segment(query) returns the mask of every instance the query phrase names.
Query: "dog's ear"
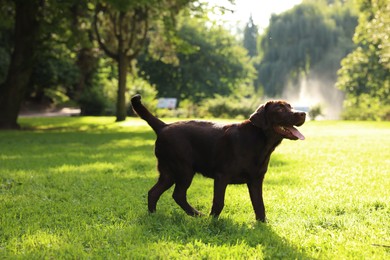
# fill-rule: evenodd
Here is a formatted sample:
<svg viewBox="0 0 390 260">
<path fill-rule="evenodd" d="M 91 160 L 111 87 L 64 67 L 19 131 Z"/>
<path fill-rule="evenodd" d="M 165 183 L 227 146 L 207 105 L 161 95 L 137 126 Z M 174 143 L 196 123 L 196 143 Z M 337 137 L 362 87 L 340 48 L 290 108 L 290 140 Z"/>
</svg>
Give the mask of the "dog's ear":
<svg viewBox="0 0 390 260">
<path fill-rule="evenodd" d="M 268 127 L 268 121 L 266 115 L 266 111 L 270 103 L 270 102 L 265 103 L 267 104 L 260 105 L 256 111 L 251 115 L 249 119 L 252 124 L 259 128 L 263 128 L 263 129 Z"/>
</svg>

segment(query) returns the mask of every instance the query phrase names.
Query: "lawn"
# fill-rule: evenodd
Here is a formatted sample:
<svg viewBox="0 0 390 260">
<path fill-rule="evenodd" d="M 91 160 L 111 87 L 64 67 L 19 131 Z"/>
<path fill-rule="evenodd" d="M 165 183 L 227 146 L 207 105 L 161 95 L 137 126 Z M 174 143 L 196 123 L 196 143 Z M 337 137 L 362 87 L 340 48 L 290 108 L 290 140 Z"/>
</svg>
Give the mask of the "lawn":
<svg viewBox="0 0 390 260">
<path fill-rule="evenodd" d="M 23 131 L 0 131 L 0 259 L 18 258 L 27 259 L 47 258 L 52 259 L 92 258 L 105 259 L 293 259 L 390 259 L 390 122 L 309 122 L 300 128 L 306 137 L 305 141 L 284 141 L 274 152 L 264 183 L 264 198 L 269 222 L 265 224 L 256 222 L 246 185 L 229 186 L 226 193 L 226 204 L 219 219 L 204 217 L 194 218 L 187 216 L 171 198 L 172 189 L 165 193 L 159 201 L 156 214 L 147 213 L 146 193 L 155 182 L 157 177 L 153 147 L 155 135 L 140 119 L 130 119 L 123 123 L 113 123 L 113 118 L 74 117 L 70 118 L 21 118 Z M 188 198 L 192 205 L 207 214 L 211 208 L 213 181 L 198 175 L 189 190 Z"/>
</svg>

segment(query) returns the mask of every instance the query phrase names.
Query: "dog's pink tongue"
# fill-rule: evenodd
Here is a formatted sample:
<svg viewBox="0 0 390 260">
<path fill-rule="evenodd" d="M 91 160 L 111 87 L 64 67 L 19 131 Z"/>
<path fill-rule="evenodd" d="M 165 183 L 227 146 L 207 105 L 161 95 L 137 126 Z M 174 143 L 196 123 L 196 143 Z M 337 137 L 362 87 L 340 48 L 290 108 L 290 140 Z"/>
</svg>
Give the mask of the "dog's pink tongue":
<svg viewBox="0 0 390 260">
<path fill-rule="evenodd" d="M 305 138 L 303 134 L 298 131 L 295 127 L 291 126 L 290 127 L 286 127 L 294 136 L 301 140 L 304 140 Z"/>
</svg>

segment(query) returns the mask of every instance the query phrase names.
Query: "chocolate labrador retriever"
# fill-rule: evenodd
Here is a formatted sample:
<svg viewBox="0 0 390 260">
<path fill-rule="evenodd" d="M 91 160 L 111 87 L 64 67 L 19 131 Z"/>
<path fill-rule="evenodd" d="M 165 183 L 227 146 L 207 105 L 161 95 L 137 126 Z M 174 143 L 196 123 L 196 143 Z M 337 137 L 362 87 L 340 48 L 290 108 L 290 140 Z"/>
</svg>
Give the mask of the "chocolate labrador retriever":
<svg viewBox="0 0 390 260">
<path fill-rule="evenodd" d="M 222 125 L 210 122 L 200 121 L 186 121 L 167 124 L 151 114 L 141 102 L 141 95 L 135 95 L 131 100 L 132 106 L 136 113 L 149 124 L 156 134 L 155 154 L 158 161 L 158 170 L 160 174 L 158 181 L 150 190 L 148 194 L 148 208 L 150 212 L 155 212 L 157 202 L 162 194 L 174 184 L 173 198 L 176 202 L 188 215 L 194 216 L 202 215 L 188 203 L 186 194 L 196 172 L 214 179 L 214 194 L 211 215 L 218 217 L 224 206 L 225 191 L 228 184 L 247 184 L 255 213 L 256 219 L 264 222 L 266 218 L 262 192 L 262 183 L 267 169 L 271 154 L 284 138 L 295 140 L 305 138 L 294 126 L 301 126 L 305 121 L 306 113 L 293 111 L 290 105 L 283 101 L 270 101 L 260 107 L 246 120 L 241 123 Z"/>
</svg>

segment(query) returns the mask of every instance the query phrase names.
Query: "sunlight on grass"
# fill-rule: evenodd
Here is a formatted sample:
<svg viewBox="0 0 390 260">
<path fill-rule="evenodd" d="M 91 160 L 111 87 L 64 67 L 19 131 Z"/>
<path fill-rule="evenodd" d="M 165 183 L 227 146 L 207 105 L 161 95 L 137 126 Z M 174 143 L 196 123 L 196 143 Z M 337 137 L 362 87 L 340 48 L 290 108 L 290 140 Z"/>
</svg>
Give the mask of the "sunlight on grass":
<svg viewBox="0 0 390 260">
<path fill-rule="evenodd" d="M 252 258 L 263 259 L 264 257 L 261 243 L 254 248 L 249 246 L 243 241 L 237 241 L 236 244 L 231 245 L 231 244 L 214 245 L 210 243 L 205 243 L 200 240 L 196 240 L 185 244 L 184 243 L 182 249 L 176 251 L 171 249 L 177 247 L 176 242 L 171 242 L 165 240 L 158 242 L 147 245 L 149 251 L 160 255 L 164 258 L 175 259 L 186 259 L 195 257 L 199 259 L 254 259 Z M 142 254 L 137 257 L 148 257 Z M 135 252 L 135 256 L 137 256 L 137 252 Z"/>
<path fill-rule="evenodd" d="M 65 174 L 69 172 L 72 172 L 77 171 L 77 172 L 82 174 L 83 173 L 97 171 L 109 171 L 113 169 L 114 165 L 111 163 L 92 163 L 94 164 L 76 165 L 69 165 L 65 164 L 50 170 L 54 173 Z"/>
<path fill-rule="evenodd" d="M 22 248 L 26 248 L 26 250 L 32 251 L 47 250 L 47 249 L 54 250 L 59 250 L 63 243 L 59 237 L 59 236 L 45 232 L 41 231 L 38 231 L 37 233 L 30 235 L 24 235 L 21 240 L 21 241 L 16 243 L 16 246 Z"/>
<path fill-rule="evenodd" d="M 306 137 L 305 141 L 285 141 L 274 151 L 264 183 L 264 197 L 269 224 L 256 223 L 246 185 L 231 185 L 226 192 L 225 207 L 218 221 L 210 217 L 192 218 L 187 216 L 171 198 L 172 188 L 162 195 L 155 214 L 147 214 L 147 193 L 157 180 L 156 162 L 153 149 L 155 138 L 153 131 L 141 119 L 131 119 L 117 124 L 112 117 L 76 117 L 72 118 L 22 118 L 22 125 L 25 131 L 0 131 L 0 259 L 21 258 L 25 259 L 48 258 L 157 258 L 184 259 L 202 258 L 213 259 L 386 259 L 390 257 L 390 224 L 390 122 L 308 122 L 299 129 Z M 188 192 L 188 201 L 207 215 L 211 208 L 214 181 L 197 175 Z"/>
<path fill-rule="evenodd" d="M 24 129 L 43 130 L 69 131 L 74 130 L 82 131 L 95 130 L 116 130 L 136 126 L 146 126 L 145 121 L 138 119 L 128 119 L 122 122 L 115 122 L 115 117 L 69 117 L 47 118 L 35 118 L 21 118 L 20 121 Z"/>
</svg>

